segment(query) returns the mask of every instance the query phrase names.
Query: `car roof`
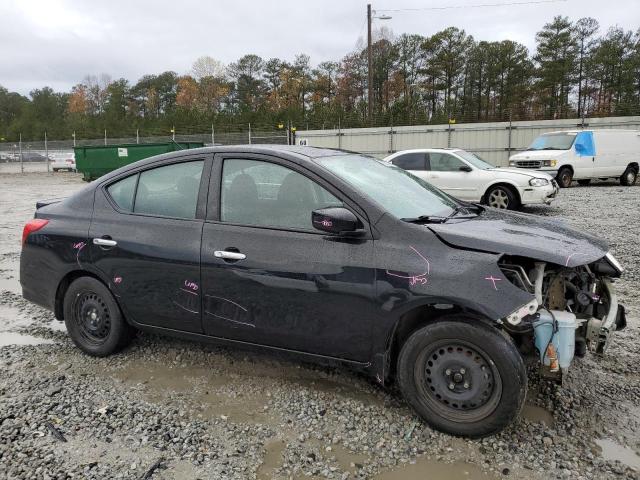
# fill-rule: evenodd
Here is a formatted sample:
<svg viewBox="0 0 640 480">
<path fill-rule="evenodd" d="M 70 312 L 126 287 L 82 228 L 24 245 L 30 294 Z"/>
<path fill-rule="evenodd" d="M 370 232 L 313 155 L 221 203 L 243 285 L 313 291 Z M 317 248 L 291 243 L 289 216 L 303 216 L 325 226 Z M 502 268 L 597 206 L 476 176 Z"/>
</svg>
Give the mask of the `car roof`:
<svg viewBox="0 0 640 480">
<path fill-rule="evenodd" d="M 410 149 L 402 150 L 395 152 L 388 156 L 396 156 L 400 154 L 412 153 L 433 152 L 453 152 L 462 150 L 461 148 L 453 147 L 444 147 L 440 148 L 424 148 Z"/>
<path fill-rule="evenodd" d="M 189 155 L 224 153 L 247 153 L 284 156 L 299 163 L 312 162 L 316 159 L 332 156 L 336 156 L 359 153 L 344 150 L 318 147 L 292 145 L 260 144 L 258 145 L 242 145 L 212 146 L 189 149 L 185 149 L 154 156 L 126 165 L 105 175 L 100 178 L 100 183 L 120 175 L 124 170 L 136 169 L 148 165 Z"/>
</svg>

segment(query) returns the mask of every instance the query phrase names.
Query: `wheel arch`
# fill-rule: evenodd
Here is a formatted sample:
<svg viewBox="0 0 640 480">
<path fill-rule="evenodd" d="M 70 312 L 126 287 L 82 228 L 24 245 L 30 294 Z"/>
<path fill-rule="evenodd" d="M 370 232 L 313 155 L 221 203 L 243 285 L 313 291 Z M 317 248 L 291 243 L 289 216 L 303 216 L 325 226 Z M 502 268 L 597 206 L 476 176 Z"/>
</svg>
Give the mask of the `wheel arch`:
<svg viewBox="0 0 640 480">
<path fill-rule="evenodd" d="M 64 320 L 64 298 L 69 287 L 76 279 L 83 277 L 90 277 L 96 279 L 111 291 L 110 285 L 102 278 L 97 274 L 88 270 L 77 269 L 67 272 L 59 282 L 56 290 L 54 302 L 54 314 L 56 319 L 61 321 Z M 119 305 L 118 299 L 114 296 L 117 304 Z"/>
<path fill-rule="evenodd" d="M 486 204 L 488 194 L 492 188 L 499 186 L 505 187 L 511 190 L 511 191 L 515 196 L 519 206 L 522 202 L 522 200 L 519 188 L 521 188 L 517 184 L 508 180 L 503 179 L 499 179 L 494 181 L 487 186 L 483 194 L 482 198 L 482 202 Z"/>
<path fill-rule="evenodd" d="M 637 175 L 640 170 L 640 166 L 638 162 L 630 162 L 625 169 L 631 168 L 635 169 Z"/>
<path fill-rule="evenodd" d="M 417 306 L 403 313 L 396 321 L 387 340 L 386 350 L 384 355 L 385 359 L 384 372 L 384 382 L 392 382 L 396 373 L 396 364 L 402 346 L 411 335 L 417 330 L 428 324 L 441 320 L 448 317 L 463 316 L 472 320 L 481 322 L 493 328 L 497 328 L 497 323 L 478 311 L 461 305 L 451 304 L 450 308 L 438 308 L 444 304 L 430 303 Z"/>
</svg>

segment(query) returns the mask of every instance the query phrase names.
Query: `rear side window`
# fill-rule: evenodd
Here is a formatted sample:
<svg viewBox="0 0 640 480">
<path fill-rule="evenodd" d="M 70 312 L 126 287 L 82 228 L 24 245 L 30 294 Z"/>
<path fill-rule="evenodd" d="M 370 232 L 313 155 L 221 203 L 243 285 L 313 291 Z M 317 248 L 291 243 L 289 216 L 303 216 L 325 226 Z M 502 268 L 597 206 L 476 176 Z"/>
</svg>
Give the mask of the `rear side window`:
<svg viewBox="0 0 640 480">
<path fill-rule="evenodd" d="M 414 152 L 401 155 L 393 159 L 392 162 L 395 165 L 406 170 L 425 170 L 426 166 L 426 153 L 418 153 Z"/>
<path fill-rule="evenodd" d="M 117 182 L 110 185 L 107 189 L 110 196 L 120 209 L 131 212 L 133 208 L 133 204 L 135 188 L 138 175 L 137 174 L 125 178 Z"/>
<path fill-rule="evenodd" d="M 187 219 L 195 219 L 200 182 L 204 161 L 200 160 L 159 167 L 140 173 L 133 211 L 137 213 Z"/>
</svg>

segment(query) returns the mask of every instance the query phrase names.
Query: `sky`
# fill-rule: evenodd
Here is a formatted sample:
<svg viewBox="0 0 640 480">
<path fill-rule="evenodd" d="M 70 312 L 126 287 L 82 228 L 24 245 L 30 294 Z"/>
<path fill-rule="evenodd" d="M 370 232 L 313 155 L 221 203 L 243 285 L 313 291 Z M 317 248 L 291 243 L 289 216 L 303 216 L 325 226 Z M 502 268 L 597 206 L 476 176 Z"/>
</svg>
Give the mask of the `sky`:
<svg viewBox="0 0 640 480">
<path fill-rule="evenodd" d="M 314 65 L 326 60 L 338 60 L 354 49 L 359 39 L 366 39 L 366 1 L 354 0 L 261 0 L 181 0 L 177 1 L 153 0 L 0 0 L 0 86 L 27 95 L 32 89 L 49 86 L 58 91 L 67 91 L 89 74 L 95 75 L 106 73 L 114 79 L 123 77 L 134 83 L 144 74 L 173 70 L 179 74 L 188 73 L 197 57 L 208 55 L 227 64 L 248 53 L 254 53 L 266 59 L 276 57 L 292 61 L 297 53 L 308 53 Z M 374 19 L 374 28 L 384 26 L 397 35 L 404 33 L 430 35 L 449 26 L 461 28 L 478 40 L 488 41 L 510 39 L 524 44 L 531 50 L 535 50 L 535 33 L 555 15 L 567 15 L 573 20 L 589 15 L 599 21 L 602 32 L 615 25 L 634 31 L 640 27 L 640 0 L 565 0 L 515 5 L 503 5 L 524 0 L 371 0 L 377 16 L 388 15 L 391 19 Z M 463 8 L 423 10 L 442 6 L 454 6 Z M 471 7 L 480 4 L 500 4 L 499 6 Z"/>
</svg>

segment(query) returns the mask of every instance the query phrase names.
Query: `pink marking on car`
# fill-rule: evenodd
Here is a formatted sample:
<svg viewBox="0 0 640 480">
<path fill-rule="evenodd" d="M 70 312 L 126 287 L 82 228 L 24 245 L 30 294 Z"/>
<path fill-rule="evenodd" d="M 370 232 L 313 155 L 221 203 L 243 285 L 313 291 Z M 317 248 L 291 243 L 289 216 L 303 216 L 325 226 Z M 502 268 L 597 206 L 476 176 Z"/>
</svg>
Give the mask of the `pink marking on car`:
<svg viewBox="0 0 640 480">
<path fill-rule="evenodd" d="M 80 261 L 79 255 L 82 250 L 86 245 L 86 242 L 79 242 L 73 244 L 73 249 L 76 249 L 77 251 L 76 257 L 76 261 L 79 267 L 82 267 Z"/>
<path fill-rule="evenodd" d="M 422 273 L 414 275 L 404 275 L 393 273 L 387 269 L 386 272 L 388 275 L 393 276 L 400 278 L 405 278 L 409 280 L 409 285 L 413 286 L 417 284 L 423 285 L 427 284 L 427 276 L 430 272 L 430 264 L 429 260 L 425 257 L 418 251 L 412 246 L 408 246 L 412 250 L 424 261 L 426 270 Z"/>
<path fill-rule="evenodd" d="M 185 279 L 184 285 L 185 287 L 194 291 L 196 291 L 199 289 L 198 284 L 192 281 L 186 280 Z"/>
<path fill-rule="evenodd" d="M 122 283 L 122 277 L 120 276 L 115 276 L 113 280 L 115 284 L 119 284 Z"/>
<path fill-rule="evenodd" d="M 494 289 L 497 290 L 498 290 L 497 288 L 496 281 L 500 281 L 503 279 L 495 277 L 493 277 L 492 275 L 488 277 L 485 277 L 485 281 L 486 280 L 492 281 Z"/>
</svg>

